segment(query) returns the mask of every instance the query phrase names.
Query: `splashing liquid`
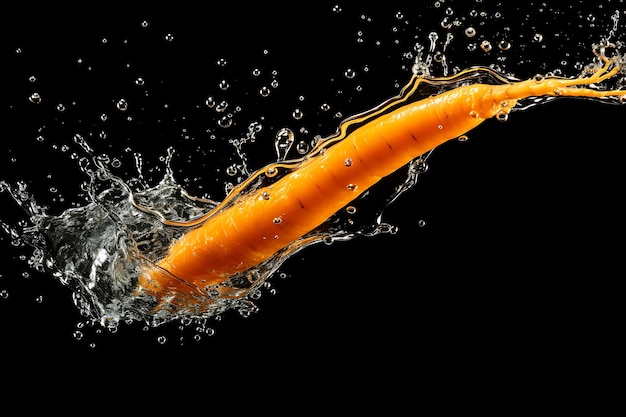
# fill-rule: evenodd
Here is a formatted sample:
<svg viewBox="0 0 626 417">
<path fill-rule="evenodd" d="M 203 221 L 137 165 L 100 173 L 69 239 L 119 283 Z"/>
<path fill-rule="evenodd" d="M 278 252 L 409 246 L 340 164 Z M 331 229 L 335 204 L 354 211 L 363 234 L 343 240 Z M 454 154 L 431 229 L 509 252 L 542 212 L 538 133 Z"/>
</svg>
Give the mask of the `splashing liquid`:
<svg viewBox="0 0 626 417">
<path fill-rule="evenodd" d="M 306 108 L 302 95 L 288 112 L 295 127 L 273 127 L 265 117 L 245 121 L 244 112 L 233 97 L 234 79 L 228 79 L 229 59 L 216 59 L 219 76 L 212 80 L 216 86 L 189 117 L 171 116 L 169 102 L 157 110 L 152 108 L 153 95 L 148 74 L 133 74 L 134 85 L 145 94 L 114 96 L 108 109 L 95 112 L 92 122 L 74 121 L 67 114 L 81 104 L 39 88 L 34 75 L 25 102 L 40 108 L 50 102 L 56 113 L 37 128 L 36 142 L 51 142 L 55 152 L 73 161 L 85 180 L 81 186 L 82 199 L 67 202 L 72 191 L 55 184 L 50 189 L 52 204 L 42 203 L 32 185 L 20 180 L 0 181 L 0 192 L 11 197 L 27 216 L 16 222 L 2 220 L 2 226 L 14 246 L 34 248 L 27 264 L 39 271 L 47 271 L 70 289 L 79 312 L 108 328 L 116 328 L 121 321 L 141 321 L 154 326 L 188 317 L 209 318 L 233 309 L 247 316 L 256 309 L 254 300 L 286 259 L 310 245 L 394 232 L 396 227 L 383 221 L 383 211 L 402 194 L 413 187 L 427 167 L 428 154 L 421 156 L 396 174 L 344 208 L 317 229 L 246 274 L 255 278 L 232 284 L 226 295 L 218 287 L 201 289 L 214 300 L 204 310 L 154 310 L 154 300 L 147 294 L 135 292 L 140 272 L 164 258 L 172 242 L 199 224 L 216 207 L 274 182 L 297 169 L 299 162 L 322 152 L 337 136 L 307 138 L 310 131 L 302 124 L 309 112 L 330 118 L 319 125 L 346 119 L 342 126 L 352 129 L 358 128 L 342 115 L 363 110 L 353 103 L 340 110 L 342 93 L 332 105 L 322 101 L 315 110 Z M 427 97 L 469 83 L 501 84 L 539 72 L 549 75 L 572 75 L 565 69 L 574 68 L 581 72 L 591 45 L 586 45 L 580 56 L 568 55 L 568 62 L 536 62 L 532 53 L 543 50 L 550 36 L 547 27 L 537 28 L 529 13 L 526 19 L 510 19 L 503 10 L 489 10 L 479 1 L 467 6 L 435 1 L 428 9 L 441 17 L 436 27 L 416 29 L 420 16 L 408 10 L 389 15 L 394 38 L 387 43 L 399 57 L 397 89 L 408 72 L 434 77 L 460 73 L 467 65 L 454 57 L 471 55 L 473 64 L 489 66 L 492 70 L 471 72 L 467 77 L 446 79 L 421 86 L 410 100 Z M 133 127 L 147 122 L 148 109 L 157 111 L 159 123 L 175 125 L 182 145 L 169 148 L 160 165 L 145 171 L 145 160 L 151 154 L 126 147 L 122 154 L 110 155 L 98 141 L 107 141 L 115 132 L 110 120 Z M 208 110 L 214 123 L 201 134 L 205 143 L 216 143 L 219 137 L 226 138 L 218 151 L 221 169 L 212 180 L 202 176 L 193 178 L 173 169 L 177 157 L 187 158 L 185 162 L 193 165 L 199 146 L 192 142 L 199 135 L 185 128 L 187 118 L 206 116 Z M 251 72 L 259 100 L 266 100 L 281 89 L 277 69 L 254 67 Z M 254 168 L 268 152 L 247 152 L 267 130 L 274 143 L 262 145 L 275 152 L 274 161 L 256 177 Z M 358 16 L 357 44 L 382 42 L 376 33 L 368 32 L 368 23 L 375 18 L 365 13 Z M 589 28 L 601 31 L 597 39 L 609 39 L 616 44 L 618 17 L 611 17 L 601 26 L 595 18 Z M 90 57 L 79 57 L 75 63 L 88 81 L 102 62 L 89 63 Z M 352 67 L 339 69 L 347 81 L 360 80 L 356 73 L 376 72 L 364 64 L 358 72 Z M 554 13 L 538 5 L 532 12 L 544 17 Z M 548 99 L 527 100 L 520 108 L 528 108 Z M 177 40 L 169 32 L 164 39 L 170 48 Z M 516 48 L 526 51 L 517 62 L 512 55 Z M 330 11 L 335 17 L 347 13 L 339 6 Z M 233 133 L 233 126 L 243 126 L 243 135 Z M 71 136 L 72 140 L 62 143 L 54 138 Z M 364 81 L 353 89 L 358 93 L 366 86 Z M 211 198 L 221 188 L 225 197 Z M 103 39 L 100 48 L 105 48 L 112 43 Z M 569 39 L 553 36 L 565 44 Z M 620 88 L 621 79 L 610 88 Z M 24 53 L 16 47 L 17 56 Z"/>
</svg>

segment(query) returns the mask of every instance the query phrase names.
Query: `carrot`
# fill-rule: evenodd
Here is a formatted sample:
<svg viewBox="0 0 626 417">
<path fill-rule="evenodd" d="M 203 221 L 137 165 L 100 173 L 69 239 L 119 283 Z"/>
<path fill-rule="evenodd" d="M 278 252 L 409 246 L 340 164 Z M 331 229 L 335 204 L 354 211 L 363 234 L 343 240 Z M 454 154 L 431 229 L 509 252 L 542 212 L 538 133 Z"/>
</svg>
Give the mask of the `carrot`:
<svg viewBox="0 0 626 417">
<path fill-rule="evenodd" d="M 605 81 L 620 72 L 619 60 L 599 56 L 604 65 L 588 76 L 576 78 L 538 77 L 513 83 L 486 69 L 470 69 L 448 78 L 431 79 L 415 76 L 399 96 L 385 103 L 363 116 L 356 116 L 342 125 L 337 135 L 323 142 L 315 152 L 298 162 L 291 172 L 269 185 L 244 193 L 234 193 L 196 226 L 172 244 L 167 255 L 155 266 L 145 269 L 139 279 L 138 290 L 153 296 L 159 306 L 204 306 L 211 303 L 212 297 L 240 297 L 247 294 L 245 285 L 240 289 L 230 281 L 233 277 L 242 276 L 289 246 L 294 244 L 381 179 L 441 144 L 465 134 L 486 120 L 494 117 L 504 119 L 521 98 L 548 96 L 601 98 L 606 97 L 626 97 L 626 90 L 599 90 L 581 87 Z M 442 81 L 454 81 L 481 71 L 501 79 L 502 84 L 475 84 L 463 85 L 437 95 L 412 102 L 408 101 L 412 92 L 422 83 L 436 84 Z M 283 167 L 277 163 L 255 173 L 244 185 Z M 209 295 L 209 290 L 218 288 L 218 294 Z"/>
</svg>

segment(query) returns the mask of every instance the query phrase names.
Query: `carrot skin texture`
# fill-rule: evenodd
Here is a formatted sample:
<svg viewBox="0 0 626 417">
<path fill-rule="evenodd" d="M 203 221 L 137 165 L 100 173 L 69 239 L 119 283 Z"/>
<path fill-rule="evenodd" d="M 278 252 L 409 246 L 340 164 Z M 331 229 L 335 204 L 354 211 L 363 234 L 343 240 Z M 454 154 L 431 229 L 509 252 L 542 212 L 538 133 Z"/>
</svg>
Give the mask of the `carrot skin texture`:
<svg viewBox="0 0 626 417">
<path fill-rule="evenodd" d="M 466 132 L 481 123 L 485 118 L 470 117 L 469 110 L 453 122 L 439 111 L 449 100 L 455 100 L 459 92 L 455 90 L 432 98 L 403 106 L 359 128 L 321 153 L 304 161 L 296 170 L 268 186 L 242 197 L 231 206 L 216 214 L 201 226 L 190 231 L 173 243 L 167 256 L 158 263 L 160 267 L 186 282 L 200 288 L 219 283 L 231 276 L 245 271 L 268 259 L 280 250 L 318 226 L 381 179 L 437 146 Z M 143 286 L 158 292 L 159 270 L 149 271 L 152 284 L 143 282 Z"/>
</svg>

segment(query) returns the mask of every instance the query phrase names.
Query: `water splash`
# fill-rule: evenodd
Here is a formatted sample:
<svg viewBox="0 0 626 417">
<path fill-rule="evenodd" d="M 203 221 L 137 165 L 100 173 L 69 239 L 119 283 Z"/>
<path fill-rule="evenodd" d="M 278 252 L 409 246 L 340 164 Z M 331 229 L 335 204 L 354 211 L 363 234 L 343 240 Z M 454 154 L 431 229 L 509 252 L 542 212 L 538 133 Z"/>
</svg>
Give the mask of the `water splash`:
<svg viewBox="0 0 626 417">
<path fill-rule="evenodd" d="M 201 133 L 189 131 L 184 120 L 167 114 L 175 104 L 161 108 L 158 119 L 176 126 L 175 137 L 180 137 L 182 145 L 169 149 L 160 167 L 149 165 L 150 152 L 131 149 L 109 156 L 98 141 L 110 138 L 117 128 L 107 124 L 114 120 L 136 127 L 147 116 L 138 110 L 151 107 L 148 98 L 119 93 L 105 112 L 98 112 L 94 122 L 73 124 L 70 114 L 80 100 L 64 99 L 37 87 L 40 77 L 35 77 L 26 101 L 30 106 L 54 106 L 54 122 L 42 123 L 36 136 L 41 143 L 56 142 L 54 151 L 76 161 L 87 181 L 81 185 L 85 201 L 68 201 L 59 197 L 62 193 L 56 183 L 52 204 L 44 204 L 28 182 L 0 182 L 0 191 L 10 196 L 27 213 L 27 223 L 3 221 L 1 225 L 14 245 L 35 248 L 28 262 L 35 269 L 49 271 L 74 292 L 74 302 L 83 314 L 111 329 L 125 319 L 144 321 L 156 325 L 182 316 L 150 316 L 150 299 L 131 295 L 138 270 L 163 256 L 171 241 L 184 232 L 185 227 L 171 227 L 172 222 L 184 223 L 202 216 L 216 206 L 222 198 L 216 191 L 200 192 L 196 198 L 187 190 L 196 184 L 214 182 L 228 195 L 254 171 L 250 166 L 258 166 L 251 147 L 265 131 L 270 137 L 264 147 L 276 152 L 274 159 L 284 162 L 301 156 L 320 144 L 320 138 L 310 138 L 302 114 L 318 114 L 336 121 L 334 114 L 352 114 L 355 104 L 340 109 L 342 94 L 333 95 L 332 107 L 315 103 L 303 111 L 305 99 L 292 106 L 297 126 L 288 130 L 294 135 L 286 134 L 262 117 L 243 117 L 244 111 L 231 94 L 236 85 L 235 78 L 219 74 L 214 91 L 205 99 L 201 108 L 212 112 L 215 122 Z M 575 53 L 568 54 L 567 62 L 544 60 L 538 63 L 530 58 L 554 37 L 546 27 L 534 27 L 536 20 L 526 17 L 505 26 L 503 13 L 476 2 L 465 12 L 463 5 L 440 3 L 435 9 L 443 11 L 436 27 L 388 42 L 400 51 L 403 76 L 412 68 L 425 75 L 446 75 L 458 73 L 469 62 L 484 63 L 508 76 L 525 77 L 529 70 L 562 76 L 572 67 L 583 73 L 587 61 Z M 375 198 L 370 196 L 349 206 L 313 237 L 310 242 L 348 240 L 355 236 L 394 232 L 396 227 L 384 221 L 383 209 L 413 186 L 427 167 L 427 156 L 415 161 Z M 205 175 L 194 179 L 174 170 L 175 155 L 194 155 L 185 151 L 185 143 L 198 143 L 193 138 L 216 142 L 216 137 L 227 137 L 226 158 L 218 163 L 226 177 L 206 181 Z M 210 317 L 229 309 L 237 309 L 245 316 L 254 311 L 254 296 L 288 255 L 265 267 L 247 298 L 219 304 L 204 316 Z M 254 73 L 260 85 L 250 88 L 261 99 L 269 99 L 281 91 L 272 70 Z M 409 9 L 393 15 L 393 33 L 411 32 L 417 20 L 411 20 Z M 609 34 L 598 44 L 612 43 L 620 47 L 619 12 L 610 15 Z M 357 43 L 384 43 L 369 29 L 367 16 L 361 18 L 363 29 L 359 31 Z M 151 83 L 150 76 L 133 74 L 134 86 L 146 92 Z M 342 68 L 350 82 L 368 74 L 371 66 L 360 66 L 359 76 Z M 538 6 L 528 14 L 546 16 L 551 12 Z M 596 28 L 600 26 L 597 18 L 584 18 Z M 217 60 L 219 69 L 229 68 L 226 60 Z M 523 47 L 526 53 L 515 56 L 510 52 Z M 498 25 L 503 28 L 488 33 L 488 25 Z M 72 138 L 63 144 L 54 137 Z M 180 165 L 193 165 L 193 156 Z M 242 126 L 241 134 L 227 130 Z M 561 43 L 572 42 L 563 34 Z M 167 34 L 168 43 L 178 38 Z M 263 73 L 271 74 L 270 79 L 261 79 Z M 464 60 L 467 53 L 476 60 Z M 101 47 L 109 47 L 113 42 L 107 41 Z M 87 57 L 78 64 L 85 67 Z M 216 175 L 216 170 L 210 170 L 208 176 Z M 158 95 L 152 90 L 146 97 Z M 367 84 L 363 77 L 360 88 Z M 69 124 L 72 132 L 64 131 Z M 59 210 L 64 205 L 72 208 Z"/>
</svg>

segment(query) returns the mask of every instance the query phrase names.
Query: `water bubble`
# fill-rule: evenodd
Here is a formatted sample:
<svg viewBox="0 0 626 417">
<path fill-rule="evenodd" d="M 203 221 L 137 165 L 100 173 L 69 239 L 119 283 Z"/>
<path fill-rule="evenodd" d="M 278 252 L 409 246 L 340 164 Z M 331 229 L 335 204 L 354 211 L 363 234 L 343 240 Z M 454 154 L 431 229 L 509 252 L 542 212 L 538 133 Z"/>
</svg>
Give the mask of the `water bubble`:
<svg viewBox="0 0 626 417">
<path fill-rule="evenodd" d="M 292 130 L 288 128 L 282 128 L 277 132 L 274 143 L 275 149 L 277 156 L 277 161 L 283 161 L 286 157 L 292 146 L 295 140 L 295 136 Z"/>
<path fill-rule="evenodd" d="M 345 187 L 350 191 L 355 191 L 358 187 L 358 185 L 350 183 Z"/>
<path fill-rule="evenodd" d="M 223 79 L 218 83 L 218 87 L 222 90 L 227 90 L 230 86 L 229 82 L 227 80 Z"/>
<path fill-rule="evenodd" d="M 121 111 L 126 111 L 128 108 L 128 103 L 124 98 L 120 98 L 116 103 L 116 108 Z"/>
<path fill-rule="evenodd" d="M 158 336 L 157 339 L 156 339 L 159 344 L 164 345 L 167 341 L 167 337 L 162 335 L 160 336 Z"/>
<path fill-rule="evenodd" d="M 476 31 L 475 28 L 471 27 L 467 27 L 464 32 L 467 37 L 471 38 L 475 36 L 476 35 Z"/>
<path fill-rule="evenodd" d="M 305 141 L 299 141 L 297 145 L 296 144 L 296 149 L 299 154 L 306 154 L 309 150 L 309 146 L 307 142 Z"/>
<path fill-rule="evenodd" d="M 142 77 L 138 77 L 135 81 L 135 84 L 138 86 L 143 86 L 145 83 L 144 79 Z"/>
<path fill-rule="evenodd" d="M 40 103 L 42 99 L 39 93 L 38 92 L 34 92 L 29 96 L 29 100 L 31 103 L 38 104 Z"/>
<path fill-rule="evenodd" d="M 539 43 L 543 41 L 543 35 L 540 33 L 535 33 L 533 37 L 533 41 Z"/>
<path fill-rule="evenodd" d="M 223 128 L 227 128 L 231 126 L 232 126 L 233 121 L 231 116 L 228 115 L 224 116 L 218 120 L 218 125 Z"/>
<path fill-rule="evenodd" d="M 458 137 L 458 141 L 464 142 L 468 140 L 468 136 L 466 135 L 461 135 Z"/>
<path fill-rule="evenodd" d="M 6 289 L 2 289 L 1 291 L 0 289 L 0 298 L 5 299 L 7 299 L 9 295 L 9 293 Z"/>
<path fill-rule="evenodd" d="M 344 166 L 349 167 L 353 165 L 353 160 L 349 157 L 344 160 Z"/>
<path fill-rule="evenodd" d="M 344 71 L 344 76 L 349 79 L 351 79 L 355 77 L 356 76 L 356 72 L 354 69 L 350 68 L 349 68 Z"/>
<path fill-rule="evenodd" d="M 484 52 L 490 52 L 492 48 L 492 47 L 491 43 L 487 40 L 483 40 L 480 45 L 480 47 L 483 51 Z"/>
<path fill-rule="evenodd" d="M 505 40 L 501 40 L 498 44 L 499 49 L 503 51 L 509 50 L 511 48 L 511 44 L 509 41 Z"/>
<path fill-rule="evenodd" d="M 145 20 L 141 22 L 141 27 L 143 28 L 147 28 L 149 24 L 149 22 Z"/>
<path fill-rule="evenodd" d="M 215 111 L 219 113 L 223 112 L 227 109 L 229 105 L 227 101 L 223 100 L 215 106 Z"/>
<path fill-rule="evenodd" d="M 36 77 L 33 75 L 31 75 L 28 79 L 31 83 L 36 81 Z"/>
<path fill-rule="evenodd" d="M 304 115 L 302 110 L 298 108 L 296 108 L 292 113 L 292 117 L 297 120 L 301 120 Z"/>
<path fill-rule="evenodd" d="M 165 40 L 169 42 L 171 42 L 175 39 L 174 38 L 173 34 L 169 33 L 165 35 Z"/>
<path fill-rule="evenodd" d="M 259 93 L 262 97 L 266 97 L 269 96 L 270 92 L 270 90 L 267 86 L 263 86 L 259 91 Z"/>
<path fill-rule="evenodd" d="M 265 175 L 270 178 L 275 176 L 278 173 L 278 169 L 277 168 L 272 166 L 273 167 L 268 167 L 265 171 Z"/>
<path fill-rule="evenodd" d="M 228 166 L 226 170 L 226 174 L 230 176 L 235 176 L 237 173 L 237 168 L 236 164 L 231 164 L 233 165 Z"/>
<path fill-rule="evenodd" d="M 58 105 L 57 103 L 56 109 L 60 112 L 64 112 L 65 110 L 66 109 L 64 104 L 63 103 L 59 103 Z"/>
<path fill-rule="evenodd" d="M 210 108 L 213 108 L 216 104 L 216 100 L 212 96 L 208 96 L 205 101 L 205 105 Z"/>
<path fill-rule="evenodd" d="M 426 221 L 422 219 L 419 219 L 417 225 L 418 223 L 418 227 L 425 227 L 426 223 Z"/>
</svg>

